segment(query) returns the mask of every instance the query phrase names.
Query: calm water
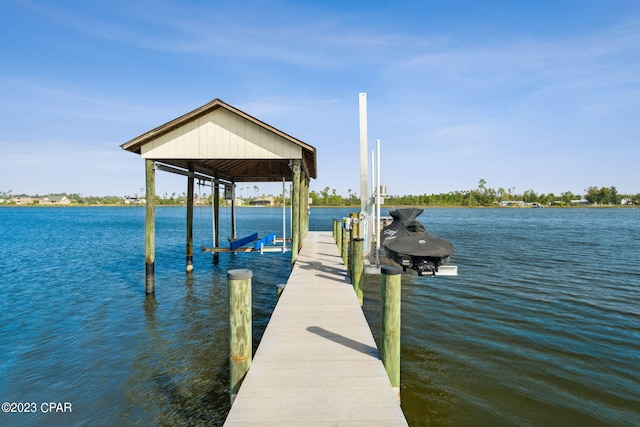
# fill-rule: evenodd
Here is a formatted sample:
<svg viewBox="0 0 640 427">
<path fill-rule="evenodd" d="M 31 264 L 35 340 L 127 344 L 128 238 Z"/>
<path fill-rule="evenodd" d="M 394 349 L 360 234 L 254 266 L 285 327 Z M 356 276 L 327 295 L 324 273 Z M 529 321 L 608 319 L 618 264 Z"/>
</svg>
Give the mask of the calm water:
<svg viewBox="0 0 640 427">
<path fill-rule="evenodd" d="M 411 425 L 546 425 L 569 426 L 602 425 L 638 425 L 640 421 L 640 209 L 432 209 L 420 217 L 431 232 L 455 242 L 459 277 L 433 278 L 403 275 L 402 382 L 403 409 Z M 195 253 L 193 275 L 184 273 L 185 210 L 181 208 L 157 208 L 156 297 L 144 296 L 144 210 L 140 208 L 1 208 L 0 218 L 0 401 L 38 404 L 36 414 L 0 414 L 0 425 L 221 425 L 228 410 L 226 271 L 236 268 L 253 269 L 254 343 L 258 342 L 275 303 L 275 284 L 286 282 L 290 254 L 221 254 L 218 266 L 211 263 L 211 254 Z M 281 236 L 281 209 L 243 208 L 237 213 L 238 235 L 276 231 Z M 365 286 L 365 313 L 377 339 L 379 327 L 379 277 L 368 277 Z M 195 212 L 194 245 L 211 245 L 210 211 Z M 312 209 L 311 230 L 331 230 L 333 218 L 344 216 L 350 210 Z M 42 413 L 42 402 L 71 403 L 72 413 Z M 229 213 L 223 210 L 221 240 L 228 236 Z"/>
</svg>

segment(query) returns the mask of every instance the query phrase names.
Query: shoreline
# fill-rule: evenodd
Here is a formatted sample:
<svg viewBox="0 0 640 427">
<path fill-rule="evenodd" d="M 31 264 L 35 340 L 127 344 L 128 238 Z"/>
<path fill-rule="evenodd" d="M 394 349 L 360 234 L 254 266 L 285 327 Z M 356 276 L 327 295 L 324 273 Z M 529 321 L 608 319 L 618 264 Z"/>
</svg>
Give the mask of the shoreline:
<svg viewBox="0 0 640 427">
<path fill-rule="evenodd" d="M 70 204 L 66 205 L 54 204 L 0 204 L 0 208 L 102 208 L 107 207 L 130 208 L 145 208 L 144 204 L 135 205 L 113 204 Z M 482 206 L 438 205 L 383 205 L 381 209 L 411 208 L 430 209 L 446 209 L 450 208 L 461 209 L 521 209 L 525 210 L 532 209 L 542 209 L 538 207 L 522 206 Z M 595 205 L 566 206 L 545 206 L 544 209 L 635 209 L 636 205 Z M 310 209 L 359 209 L 359 206 L 311 206 Z M 261 208 L 269 208 L 282 209 L 282 205 L 272 206 L 236 206 L 236 210 L 246 208 L 250 209 Z M 174 208 L 187 206 L 183 204 L 161 204 L 155 206 L 156 208 L 163 207 L 170 207 Z M 197 205 L 193 207 L 209 207 L 211 205 Z M 220 207 L 230 207 L 224 205 Z"/>
</svg>

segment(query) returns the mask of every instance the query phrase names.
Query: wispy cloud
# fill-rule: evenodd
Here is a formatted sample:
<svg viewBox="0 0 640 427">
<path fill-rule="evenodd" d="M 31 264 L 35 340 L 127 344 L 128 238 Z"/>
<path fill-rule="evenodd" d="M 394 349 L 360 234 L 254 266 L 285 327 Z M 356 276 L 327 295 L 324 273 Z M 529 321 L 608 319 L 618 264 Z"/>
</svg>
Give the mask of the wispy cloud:
<svg viewBox="0 0 640 427">
<path fill-rule="evenodd" d="M 0 106 L 7 121 L 0 143 L 17 140 L 43 146 L 55 142 L 66 150 L 108 142 L 116 145 L 217 97 L 317 147 L 322 186 L 339 186 L 359 179 L 350 162 L 350 153 L 357 155 L 357 92 L 369 92 L 369 134 L 372 143 L 377 137 L 397 148 L 384 155 L 397 178 L 417 186 L 412 177 L 428 163 L 430 173 L 448 178 L 437 191 L 465 178 L 473 185 L 489 171 L 509 186 L 508 177 L 539 177 L 533 163 L 546 160 L 549 155 L 570 156 L 582 162 L 565 164 L 562 174 L 580 175 L 582 164 L 597 156 L 603 141 L 615 141 L 615 150 L 630 151 L 638 130 L 636 117 L 640 104 L 640 20 L 630 14 L 625 23 L 620 13 L 599 27 L 588 25 L 556 31 L 522 31 L 510 21 L 496 34 L 463 11 L 446 9 L 436 18 L 430 18 L 431 4 L 416 12 L 376 2 L 362 11 L 346 4 L 282 2 L 179 2 L 164 0 L 55 3 L 15 0 L 12 5 L 22 5 L 30 21 L 14 30 L 23 35 L 36 28 L 40 36 L 23 38 L 24 45 L 12 51 L 18 61 L 0 70 Z M 33 55 L 21 62 L 20 52 L 29 52 L 30 45 L 60 48 L 44 61 Z M 343 149 L 347 155 L 336 160 L 330 153 Z M 339 179 L 327 171 L 333 167 L 342 172 Z M 504 167 L 525 159 L 518 169 Z M 400 15 L 386 19 L 389 9 Z M 517 16 L 525 26 L 530 20 Z M 56 43 L 41 43 L 51 37 Z"/>
</svg>

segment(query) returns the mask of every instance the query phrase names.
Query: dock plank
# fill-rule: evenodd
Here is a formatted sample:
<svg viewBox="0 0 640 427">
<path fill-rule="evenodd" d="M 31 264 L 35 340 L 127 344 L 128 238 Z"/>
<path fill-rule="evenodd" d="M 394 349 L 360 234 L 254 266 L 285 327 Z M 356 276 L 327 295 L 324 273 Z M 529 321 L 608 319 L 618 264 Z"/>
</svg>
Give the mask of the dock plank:
<svg viewBox="0 0 640 427">
<path fill-rule="evenodd" d="M 374 340 L 330 232 L 309 232 L 291 275 L 268 324 L 251 366 L 234 402 L 225 423 L 227 427 L 258 425 L 263 426 L 404 426 L 408 425 L 394 394 Z"/>
</svg>

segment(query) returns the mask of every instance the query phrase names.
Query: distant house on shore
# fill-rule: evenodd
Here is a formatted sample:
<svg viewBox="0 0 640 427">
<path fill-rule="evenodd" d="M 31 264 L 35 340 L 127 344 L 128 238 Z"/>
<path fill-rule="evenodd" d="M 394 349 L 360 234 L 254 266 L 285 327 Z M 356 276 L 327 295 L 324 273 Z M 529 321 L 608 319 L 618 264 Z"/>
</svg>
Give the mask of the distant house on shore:
<svg viewBox="0 0 640 427">
<path fill-rule="evenodd" d="M 142 198 L 125 196 L 124 199 L 123 198 L 125 204 L 136 204 L 134 205 L 146 204 L 146 198 Z"/>
<path fill-rule="evenodd" d="M 504 200 L 500 202 L 500 205 L 503 207 L 521 207 L 525 206 L 525 202 L 524 201 Z"/>
<path fill-rule="evenodd" d="M 241 198 L 235 198 L 234 201 L 235 206 L 244 206 L 245 204 L 245 200 Z M 226 206 L 230 206 L 231 204 L 231 200 L 229 199 L 225 199 L 224 203 Z"/>
<path fill-rule="evenodd" d="M 275 205 L 275 201 L 273 197 L 267 197 L 263 198 L 257 198 L 249 202 L 250 205 L 261 206 L 273 206 Z"/>
<path fill-rule="evenodd" d="M 589 204 L 588 200 L 584 199 L 580 199 L 576 200 L 572 200 L 570 201 L 571 205 L 587 205 Z"/>
<path fill-rule="evenodd" d="M 38 198 L 17 196 L 11 199 L 11 201 L 17 205 L 26 205 L 33 204 L 39 201 L 39 199 Z"/>
<path fill-rule="evenodd" d="M 68 205 L 71 203 L 70 199 L 66 196 L 48 196 L 41 199 L 40 200 L 40 204 L 43 205 Z"/>
</svg>

